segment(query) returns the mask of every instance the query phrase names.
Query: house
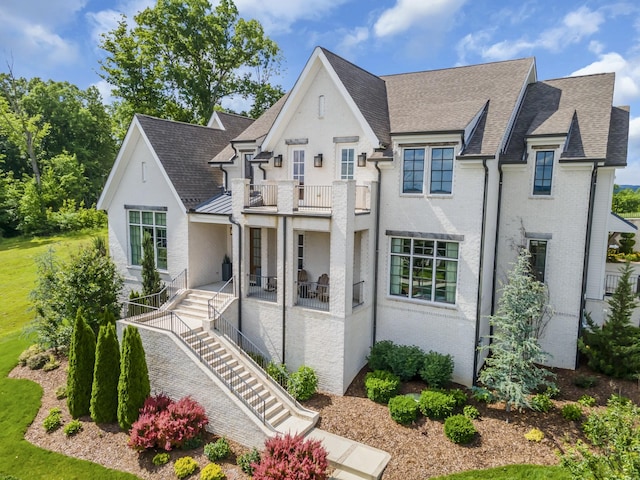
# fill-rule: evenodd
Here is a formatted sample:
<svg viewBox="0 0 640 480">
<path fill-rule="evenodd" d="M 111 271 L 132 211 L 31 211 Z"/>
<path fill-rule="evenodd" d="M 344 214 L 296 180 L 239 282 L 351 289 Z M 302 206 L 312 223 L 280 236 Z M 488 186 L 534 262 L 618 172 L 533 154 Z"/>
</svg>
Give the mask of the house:
<svg viewBox="0 0 640 480">
<path fill-rule="evenodd" d="M 233 259 L 234 307 L 226 317 L 244 336 L 268 355 L 294 369 L 303 364 L 316 369 L 322 390 L 342 394 L 363 366 L 372 343 L 386 339 L 454 355 L 454 381 L 471 386 L 485 357 L 477 348 L 489 342 L 489 315 L 495 312 L 502 282 L 522 247 L 530 249 L 534 274 L 548 285 L 553 313 L 541 340 L 553 367 L 576 368 L 576 344 L 585 311 L 602 320 L 605 306 L 605 265 L 608 232 L 628 227 L 609 213 L 615 170 L 626 165 L 629 109 L 613 106 L 614 74 L 604 74 L 540 81 L 533 58 L 386 76 L 374 75 L 319 46 L 314 50 L 292 90 L 256 121 L 217 112 L 207 128 L 136 115 L 97 206 L 109 215 L 109 242 L 114 260 L 132 285 L 139 279 L 141 231 L 154 235 L 157 266 L 167 282 L 186 271 L 186 288 L 195 289 L 222 281 L 221 261 L 226 253 Z"/>
</svg>

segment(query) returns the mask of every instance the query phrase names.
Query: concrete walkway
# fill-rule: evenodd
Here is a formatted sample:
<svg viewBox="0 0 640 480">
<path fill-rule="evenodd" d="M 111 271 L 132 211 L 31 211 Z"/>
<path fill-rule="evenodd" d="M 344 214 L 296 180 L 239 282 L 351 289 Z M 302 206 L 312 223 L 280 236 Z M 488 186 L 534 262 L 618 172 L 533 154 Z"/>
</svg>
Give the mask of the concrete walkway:
<svg viewBox="0 0 640 480">
<path fill-rule="evenodd" d="M 328 458 L 330 465 L 336 468 L 331 478 L 338 480 L 359 480 L 363 479 L 376 480 L 380 478 L 391 457 L 387 452 L 330 433 L 314 427 L 305 437 L 321 441 L 328 454 Z"/>
</svg>

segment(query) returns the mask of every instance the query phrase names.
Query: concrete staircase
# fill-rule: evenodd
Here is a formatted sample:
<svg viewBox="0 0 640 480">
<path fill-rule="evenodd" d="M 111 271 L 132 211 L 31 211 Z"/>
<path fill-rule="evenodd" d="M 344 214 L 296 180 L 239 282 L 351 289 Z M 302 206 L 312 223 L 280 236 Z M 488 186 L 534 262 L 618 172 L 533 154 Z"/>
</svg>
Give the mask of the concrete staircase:
<svg viewBox="0 0 640 480">
<path fill-rule="evenodd" d="M 193 327 L 203 326 L 201 322 L 208 319 L 208 301 L 215 295 L 214 306 L 220 313 L 229 301 L 233 299 L 232 295 L 223 293 L 216 294 L 208 291 L 192 290 L 188 290 L 187 293 L 176 302 L 170 306 L 170 310 L 177 314 L 184 322 Z"/>
</svg>

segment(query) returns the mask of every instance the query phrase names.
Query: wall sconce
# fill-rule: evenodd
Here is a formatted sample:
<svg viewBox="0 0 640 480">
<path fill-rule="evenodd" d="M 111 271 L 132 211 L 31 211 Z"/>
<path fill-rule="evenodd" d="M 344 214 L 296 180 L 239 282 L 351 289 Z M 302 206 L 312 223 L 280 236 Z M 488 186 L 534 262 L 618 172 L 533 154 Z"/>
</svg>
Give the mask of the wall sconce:
<svg viewBox="0 0 640 480">
<path fill-rule="evenodd" d="M 322 155 L 321 153 L 314 156 L 314 167 L 322 167 L 323 157 L 323 153 Z"/>
<path fill-rule="evenodd" d="M 283 157 L 281 154 L 279 155 L 274 156 L 274 167 L 281 168 L 282 166 Z"/>
<path fill-rule="evenodd" d="M 358 167 L 364 167 L 366 166 L 367 154 L 363 152 L 357 156 L 357 163 Z"/>
</svg>

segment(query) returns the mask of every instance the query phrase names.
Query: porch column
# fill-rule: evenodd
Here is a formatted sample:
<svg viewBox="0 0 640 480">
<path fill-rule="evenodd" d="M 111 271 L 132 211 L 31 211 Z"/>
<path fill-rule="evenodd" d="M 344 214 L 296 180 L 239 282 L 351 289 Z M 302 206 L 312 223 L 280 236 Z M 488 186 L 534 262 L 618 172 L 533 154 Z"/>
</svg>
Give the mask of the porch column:
<svg viewBox="0 0 640 480">
<path fill-rule="evenodd" d="M 332 208 L 330 242 L 330 311 L 332 315 L 343 318 L 350 314 L 352 309 L 353 271 L 355 212 L 355 201 L 356 197 L 355 180 L 347 181 L 334 181 L 332 185 Z"/>
</svg>

